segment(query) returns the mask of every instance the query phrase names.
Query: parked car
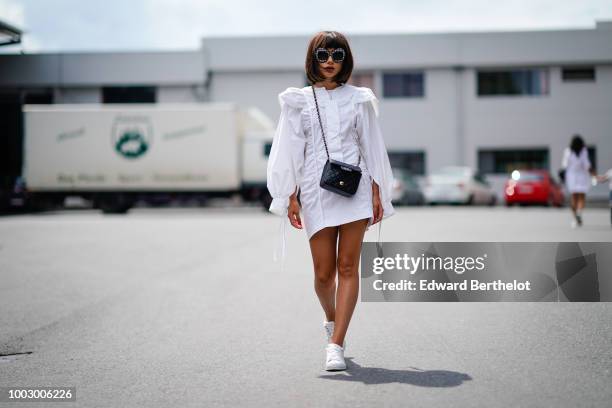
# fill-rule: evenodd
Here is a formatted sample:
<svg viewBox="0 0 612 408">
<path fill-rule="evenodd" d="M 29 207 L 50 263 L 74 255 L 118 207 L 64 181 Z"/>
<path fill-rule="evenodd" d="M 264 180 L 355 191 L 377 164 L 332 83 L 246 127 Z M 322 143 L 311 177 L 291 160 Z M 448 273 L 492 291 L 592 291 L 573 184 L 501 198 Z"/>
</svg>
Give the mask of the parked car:
<svg viewBox="0 0 612 408">
<path fill-rule="evenodd" d="M 511 174 L 510 178 L 505 182 L 504 189 L 504 194 L 506 205 L 510 206 L 514 204 L 537 204 L 549 206 L 553 205 L 557 207 L 563 206 L 565 199 L 562 187 L 551 175 L 547 170 L 514 170 Z"/>
<path fill-rule="evenodd" d="M 430 204 L 445 203 L 472 204 L 482 204 L 495 205 L 497 198 L 489 183 L 481 173 L 467 166 L 446 166 L 433 173 L 426 178 L 424 188 L 425 201 Z"/>
<path fill-rule="evenodd" d="M 392 172 L 394 175 L 393 190 L 392 203 L 400 205 L 423 205 L 425 201 L 424 195 L 419 186 L 413 174 L 409 170 L 402 168 L 393 168 Z"/>
</svg>

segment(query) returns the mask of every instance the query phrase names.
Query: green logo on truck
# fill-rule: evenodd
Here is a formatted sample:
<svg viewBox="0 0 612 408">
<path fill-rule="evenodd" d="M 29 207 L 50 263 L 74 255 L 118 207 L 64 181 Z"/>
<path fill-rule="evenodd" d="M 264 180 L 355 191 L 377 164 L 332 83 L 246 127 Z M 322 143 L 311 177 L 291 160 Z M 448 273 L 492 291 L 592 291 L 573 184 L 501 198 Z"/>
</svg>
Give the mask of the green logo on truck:
<svg viewBox="0 0 612 408">
<path fill-rule="evenodd" d="M 121 156 L 128 159 L 134 159 L 143 156 L 150 148 L 152 137 L 152 126 L 148 117 L 142 116 L 118 116 L 113 124 L 112 139 L 114 150 Z"/>
</svg>

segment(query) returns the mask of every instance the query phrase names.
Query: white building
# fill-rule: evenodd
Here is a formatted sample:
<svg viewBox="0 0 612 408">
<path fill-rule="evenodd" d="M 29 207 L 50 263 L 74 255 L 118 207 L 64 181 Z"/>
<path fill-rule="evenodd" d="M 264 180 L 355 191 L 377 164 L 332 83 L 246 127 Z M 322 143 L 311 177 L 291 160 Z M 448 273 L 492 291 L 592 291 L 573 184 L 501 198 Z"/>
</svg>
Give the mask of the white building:
<svg viewBox="0 0 612 408">
<path fill-rule="evenodd" d="M 422 176 L 444 165 L 463 164 L 480 168 L 501 196 L 501 186 L 511 169 L 528 166 L 549 169 L 555 176 L 560 165 L 562 150 L 576 133 L 582 135 L 589 147 L 591 159 L 600 173 L 612 167 L 612 21 L 598 22 L 593 29 L 419 34 L 348 35 L 355 61 L 355 68 L 351 82 L 372 88 L 381 101 L 381 124 L 393 165 L 407 167 Z M 0 121 L 11 124 L 3 137 L 19 140 L 19 111 L 22 103 L 73 103 L 230 101 L 257 106 L 275 121 L 280 113 L 276 94 L 290 86 L 305 86 L 304 61 L 309 35 L 268 37 L 224 37 L 204 38 L 200 50 L 169 52 L 123 52 L 12 54 L 0 55 Z M 591 190 L 589 199 L 607 198 L 607 186 L 601 185 Z"/>
</svg>

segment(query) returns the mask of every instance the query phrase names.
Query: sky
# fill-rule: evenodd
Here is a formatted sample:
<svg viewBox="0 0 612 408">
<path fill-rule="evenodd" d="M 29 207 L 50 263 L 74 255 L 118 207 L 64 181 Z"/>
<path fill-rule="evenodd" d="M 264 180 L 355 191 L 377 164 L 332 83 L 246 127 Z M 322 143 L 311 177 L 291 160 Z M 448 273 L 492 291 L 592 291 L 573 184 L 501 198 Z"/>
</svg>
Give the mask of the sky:
<svg viewBox="0 0 612 408">
<path fill-rule="evenodd" d="M 319 0 L 298 1 L 284 0 L 72 0 L 0 0 L 0 20 L 23 29 L 22 45 L 0 47 L 0 53 L 19 52 L 179 50 L 194 50 L 200 47 L 201 37 L 222 36 L 278 35 L 309 35 L 320 30 L 336 30 L 347 34 L 402 33 L 570 29 L 593 29 L 596 20 L 612 20 L 612 0 L 508 0 L 500 2 L 493 0 L 353 0 L 349 1 Z"/>
</svg>

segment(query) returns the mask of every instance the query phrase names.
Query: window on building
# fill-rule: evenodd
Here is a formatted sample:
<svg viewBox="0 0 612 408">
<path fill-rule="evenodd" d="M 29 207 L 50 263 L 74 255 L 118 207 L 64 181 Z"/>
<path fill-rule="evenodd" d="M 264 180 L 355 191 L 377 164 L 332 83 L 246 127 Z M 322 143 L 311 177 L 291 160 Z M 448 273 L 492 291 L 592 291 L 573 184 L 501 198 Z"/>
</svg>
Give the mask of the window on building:
<svg viewBox="0 0 612 408">
<path fill-rule="evenodd" d="M 426 156 L 424 151 L 390 151 L 388 154 L 391 167 L 396 168 L 400 168 L 408 170 L 415 175 L 425 175 L 425 158 Z"/>
<path fill-rule="evenodd" d="M 115 86 L 111 87 L 102 87 L 103 103 L 156 103 L 156 92 L 157 88 L 154 86 L 124 86 L 120 87 Z"/>
<path fill-rule="evenodd" d="M 486 70 L 477 70 L 477 95 L 481 96 L 502 95 L 545 95 L 549 93 L 549 78 L 548 69 L 517 69 L 513 70 L 498 70 L 494 71 Z"/>
<path fill-rule="evenodd" d="M 498 149 L 494 150 L 482 149 L 478 150 L 478 170 L 484 174 L 510 174 L 513 170 L 520 169 L 538 169 L 549 170 L 549 149 L 544 148 L 515 149 Z"/>
<path fill-rule="evenodd" d="M 357 73 L 353 72 L 347 83 L 360 87 L 367 87 L 371 89 L 376 93 L 374 86 L 374 77 L 373 73 L 369 72 Z"/>
<path fill-rule="evenodd" d="M 29 90 L 24 92 L 23 99 L 24 104 L 54 104 L 54 97 L 52 89 L 45 88 L 40 90 Z"/>
<path fill-rule="evenodd" d="M 585 66 L 581 67 L 562 67 L 562 80 L 565 82 L 581 81 L 594 82 L 596 79 L 595 68 L 592 66 Z"/>
<path fill-rule="evenodd" d="M 408 97 L 424 97 L 424 72 L 412 72 L 410 73 L 383 73 L 383 98 Z"/>
</svg>

